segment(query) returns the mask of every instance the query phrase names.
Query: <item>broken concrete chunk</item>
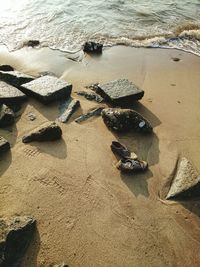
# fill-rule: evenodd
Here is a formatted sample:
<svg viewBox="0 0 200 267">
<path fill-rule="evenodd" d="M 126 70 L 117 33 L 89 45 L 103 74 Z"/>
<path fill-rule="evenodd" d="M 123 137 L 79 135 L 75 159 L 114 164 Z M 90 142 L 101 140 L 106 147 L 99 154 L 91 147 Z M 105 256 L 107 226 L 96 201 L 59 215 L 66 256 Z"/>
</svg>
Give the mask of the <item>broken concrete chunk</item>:
<svg viewBox="0 0 200 267">
<path fill-rule="evenodd" d="M 69 99 L 67 102 L 65 111 L 62 114 L 58 119 L 60 121 L 64 123 L 67 122 L 75 110 L 80 106 L 80 102 L 78 100 L 74 99 Z"/>
<path fill-rule="evenodd" d="M 78 95 L 83 96 L 88 100 L 93 101 L 93 100 L 99 103 L 103 102 L 103 98 L 97 94 L 92 92 L 80 91 L 76 92 L 77 94 Z"/>
<path fill-rule="evenodd" d="M 14 68 L 12 66 L 8 65 L 0 65 L 0 71 L 14 71 Z"/>
<path fill-rule="evenodd" d="M 134 130 L 146 133 L 148 133 L 152 132 L 152 127 L 149 121 L 136 111 L 130 109 L 110 108 L 105 108 L 107 109 L 103 109 L 101 114 L 104 122 L 107 126 L 113 130 L 117 131 L 121 131 Z"/>
<path fill-rule="evenodd" d="M 15 87 L 8 84 L 4 82 L 0 81 L 0 103 L 18 103 L 23 101 L 27 99 L 27 96 Z"/>
<path fill-rule="evenodd" d="M 105 100 L 112 102 L 115 104 L 123 105 L 124 104 L 132 102 L 130 101 L 135 101 L 141 99 L 144 95 L 144 91 L 142 90 L 134 84 L 127 79 L 121 79 L 117 80 L 111 81 L 110 82 L 103 84 L 99 84 L 98 86 L 97 93 L 101 95 Z"/>
<path fill-rule="evenodd" d="M 20 89 L 20 86 L 25 83 L 32 81 L 35 78 L 31 76 L 17 71 L 10 71 L 8 72 L 0 71 L 0 80 L 1 80 L 7 83 Z"/>
<path fill-rule="evenodd" d="M 13 124 L 15 120 L 15 116 L 13 111 L 7 106 L 4 104 L 0 106 L 0 127 L 5 127 L 9 126 Z"/>
<path fill-rule="evenodd" d="M 98 107 L 94 109 L 93 109 L 90 111 L 82 115 L 76 119 L 75 118 L 75 122 L 79 123 L 88 119 L 94 116 L 100 116 L 102 111 L 105 107 L 106 106 L 102 106 Z"/>
<path fill-rule="evenodd" d="M 70 97 L 72 88 L 72 85 L 63 80 L 57 78 L 52 76 L 46 75 L 41 77 L 40 77 L 28 83 L 22 85 L 22 88 L 23 92 L 38 99 L 39 100 L 44 103 L 48 103 L 59 99 L 64 99 Z"/>
<path fill-rule="evenodd" d="M 180 198 L 184 197 L 188 198 L 189 197 L 193 197 L 200 196 L 200 174 L 195 170 L 190 162 L 190 161 L 185 158 L 182 158 L 178 167 L 177 172 L 173 181 L 172 182 L 171 187 L 167 195 L 166 199 Z"/>
<path fill-rule="evenodd" d="M 16 266 L 17 267 L 21 266 L 21 262 L 24 255 L 33 236 L 36 224 L 36 222 L 32 217 L 24 216 L 18 216 L 20 217 L 15 217 L 10 219 L 4 218 L 0 218 L 0 266 L 5 267 L 12 267 Z"/>
<path fill-rule="evenodd" d="M 8 151 L 9 149 L 10 151 L 10 143 L 4 138 L 0 136 L 0 155 L 1 155 Z"/>
<path fill-rule="evenodd" d="M 62 135 L 62 131 L 61 129 L 55 122 L 51 122 L 50 124 L 49 122 L 44 125 L 40 127 L 39 127 L 29 134 L 23 137 L 22 140 L 23 143 L 29 143 L 35 141 L 43 142 L 44 141 L 54 141 L 60 139 Z"/>
</svg>

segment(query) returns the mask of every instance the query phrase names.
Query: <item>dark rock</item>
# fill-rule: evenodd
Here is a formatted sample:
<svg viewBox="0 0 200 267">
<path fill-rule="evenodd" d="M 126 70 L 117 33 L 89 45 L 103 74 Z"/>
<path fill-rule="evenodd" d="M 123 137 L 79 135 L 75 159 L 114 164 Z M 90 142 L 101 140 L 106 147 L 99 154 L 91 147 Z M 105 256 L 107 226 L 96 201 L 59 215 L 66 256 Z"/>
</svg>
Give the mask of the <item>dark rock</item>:
<svg viewBox="0 0 200 267">
<path fill-rule="evenodd" d="M 190 161 L 185 158 L 182 158 L 179 164 L 173 180 L 169 191 L 167 195 L 166 199 L 177 199 L 186 198 L 199 197 L 200 195 L 200 174 L 195 170 L 190 162 Z"/>
<path fill-rule="evenodd" d="M 94 116 L 100 116 L 102 111 L 105 107 L 106 106 L 100 106 L 91 110 L 85 114 L 82 115 L 76 119 L 75 118 L 75 122 L 79 123 L 88 119 Z"/>
<path fill-rule="evenodd" d="M 135 101 L 141 99 L 144 95 L 144 91 L 139 88 L 134 84 L 128 80 L 126 79 L 120 79 L 118 80 L 113 81 L 103 84 L 99 84 L 98 86 L 97 93 L 101 95 L 105 100 L 111 102 L 115 104 L 121 105 Z"/>
<path fill-rule="evenodd" d="M 52 76 L 47 75 L 36 79 L 28 83 L 23 84 L 22 87 L 23 92 L 27 94 L 28 95 L 32 96 L 44 103 L 48 103 L 57 100 L 65 98 L 67 98 L 71 95 L 72 85 L 63 80 L 57 78 Z"/>
<path fill-rule="evenodd" d="M 99 88 L 99 83 L 94 83 L 96 84 L 92 84 L 85 86 L 86 89 L 90 89 L 94 91 L 95 92 L 97 92 Z"/>
<path fill-rule="evenodd" d="M 25 216 L 21 216 L 19 217 L 15 217 L 11 219 L 3 218 L 0 219 L 0 238 L 1 236 L 0 245 L 0 266 L 3 267 L 19 267 L 21 266 L 21 262 L 24 255 L 33 236 L 35 228 L 36 222 L 33 218 Z"/>
<path fill-rule="evenodd" d="M 40 127 L 39 127 L 29 134 L 23 137 L 22 140 L 23 143 L 29 143 L 35 141 L 43 142 L 44 141 L 54 141 L 60 139 L 62 135 L 62 131 L 60 127 L 55 123 L 54 122 L 49 123 L 49 122 L 44 125 Z"/>
<path fill-rule="evenodd" d="M 34 47 L 39 45 L 40 43 L 40 41 L 38 40 L 29 40 L 26 45 L 30 47 Z"/>
<path fill-rule="evenodd" d="M 107 108 L 103 110 L 102 111 L 102 117 L 106 125 L 113 130 L 118 131 L 124 131 L 131 130 L 133 129 L 141 132 L 148 133 L 152 132 L 152 127 L 149 121 L 136 111 L 129 109 L 111 108 Z"/>
<path fill-rule="evenodd" d="M 83 51 L 90 54 L 90 53 L 93 54 L 101 54 L 102 52 L 103 45 L 99 43 L 91 42 L 86 42 L 83 47 Z"/>
<path fill-rule="evenodd" d="M 99 103 L 103 102 L 103 98 L 97 94 L 92 92 L 80 91 L 75 93 L 77 93 L 77 95 L 83 96 L 88 100 L 93 101 L 93 100 Z"/>
<path fill-rule="evenodd" d="M 78 100 L 74 99 L 69 99 L 67 102 L 65 111 L 62 114 L 58 119 L 60 121 L 64 123 L 67 122 L 75 110 L 80 106 L 80 102 Z"/>
<path fill-rule="evenodd" d="M 14 71 L 14 68 L 12 66 L 8 65 L 0 65 L 0 71 L 9 71 L 7 72 L 11 71 Z"/>
<path fill-rule="evenodd" d="M 0 155 L 1 155 L 8 151 L 9 149 L 10 151 L 10 145 L 8 141 L 4 138 L 0 136 Z"/>
<path fill-rule="evenodd" d="M 28 82 L 32 81 L 35 78 L 31 76 L 23 73 L 21 73 L 17 71 L 10 71 L 8 72 L 0 71 L 0 80 L 1 80 L 11 85 L 20 89 L 21 85 Z"/>
<path fill-rule="evenodd" d="M 15 116 L 13 111 L 7 106 L 4 104 L 0 106 L 0 127 L 4 127 L 9 126 L 13 124 L 15 120 Z"/>
<path fill-rule="evenodd" d="M 23 101 L 27 99 L 27 96 L 19 90 L 13 86 L 10 85 L 4 82 L 0 81 L 0 103 L 18 103 Z"/>
</svg>

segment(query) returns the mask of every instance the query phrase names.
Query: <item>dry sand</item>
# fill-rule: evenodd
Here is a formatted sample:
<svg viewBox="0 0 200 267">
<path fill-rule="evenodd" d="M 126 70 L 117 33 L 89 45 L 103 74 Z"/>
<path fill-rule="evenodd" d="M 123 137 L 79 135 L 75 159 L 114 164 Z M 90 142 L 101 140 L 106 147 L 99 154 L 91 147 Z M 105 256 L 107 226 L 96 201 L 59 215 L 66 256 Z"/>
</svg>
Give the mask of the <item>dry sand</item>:
<svg viewBox="0 0 200 267">
<path fill-rule="evenodd" d="M 200 59 L 194 55 L 175 50 L 147 49 L 139 49 L 120 46 L 105 50 L 101 57 L 88 57 L 79 63 L 67 59 L 63 53 L 46 49 L 25 49 L 10 54 L 2 49 L 0 56 L 1 63 L 9 63 L 21 71 L 32 74 L 42 71 L 52 71 L 57 75 L 73 83 L 73 91 L 81 89 L 86 85 L 95 82 L 102 82 L 120 78 L 129 78 L 145 90 L 145 97 L 133 107 L 149 119 L 154 127 L 154 134 L 150 136 L 142 136 L 132 133 L 120 135 L 113 133 L 107 129 L 100 117 L 77 125 L 73 120 L 82 112 L 96 105 L 80 97 L 81 107 L 66 124 L 59 123 L 63 131 L 63 140 L 51 143 L 33 143 L 25 146 L 21 141 L 23 135 L 48 120 L 55 120 L 59 114 L 58 104 L 45 106 L 32 99 L 24 104 L 23 111 L 12 131 L 0 130 L 0 134 L 8 139 L 12 146 L 11 152 L 0 159 L 0 215 L 9 217 L 14 214 L 33 215 L 37 220 L 37 233 L 24 261 L 23 267 L 45 267 L 64 261 L 71 267 L 106 267 L 131 267 L 200 266 L 200 200 L 180 202 L 165 201 L 164 197 L 168 189 L 167 182 L 175 167 L 179 157 L 184 156 L 190 160 L 196 169 L 200 172 Z M 110 150 L 111 140 L 118 140 L 124 143 L 142 159 L 149 162 L 149 172 L 132 176 L 123 175 L 114 167 L 117 160 Z M 35 121 L 30 121 L 26 115 L 32 111 L 37 117 Z M 173 62 L 172 57 L 180 58 L 180 62 Z"/>
</svg>

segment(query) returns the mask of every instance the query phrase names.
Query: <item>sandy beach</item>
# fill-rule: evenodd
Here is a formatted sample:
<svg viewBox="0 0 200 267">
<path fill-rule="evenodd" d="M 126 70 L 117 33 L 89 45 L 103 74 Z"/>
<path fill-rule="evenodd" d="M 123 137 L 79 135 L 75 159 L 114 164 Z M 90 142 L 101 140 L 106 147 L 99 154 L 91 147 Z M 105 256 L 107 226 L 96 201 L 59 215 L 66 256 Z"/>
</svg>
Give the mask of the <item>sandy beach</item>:
<svg viewBox="0 0 200 267">
<path fill-rule="evenodd" d="M 26 48 L 10 53 L 3 46 L 0 51 L 0 64 L 10 64 L 18 71 L 37 76 L 39 72 L 52 71 L 56 76 L 73 83 L 73 96 L 81 101 L 81 106 L 66 124 L 58 122 L 63 132 L 61 141 L 38 143 L 22 144 L 23 135 L 48 121 L 54 121 L 60 116 L 59 103 L 44 105 L 31 98 L 24 103 L 15 125 L 8 129 L 0 129 L 0 135 L 6 138 L 11 144 L 11 151 L 0 159 L 0 216 L 31 215 L 37 220 L 37 232 L 24 259 L 23 267 L 48 267 L 56 263 L 65 262 L 71 267 L 115 267 L 131 267 L 200 266 L 200 220 L 200 204 L 199 199 L 178 202 L 165 200 L 178 159 L 184 156 L 191 161 L 196 170 L 200 172 L 200 108 L 200 57 L 179 50 L 169 49 L 151 49 L 117 46 L 104 49 L 102 56 L 97 57 L 86 56 L 80 63 L 67 58 L 65 53 L 44 48 L 38 49 Z M 131 107 L 143 115 L 152 123 L 153 135 L 145 136 L 133 132 L 120 134 L 112 133 L 105 125 L 101 117 L 91 119 L 79 124 L 73 121 L 76 117 L 98 104 L 76 95 L 75 91 L 82 90 L 86 85 L 99 82 L 105 82 L 121 78 L 127 78 L 142 88 L 145 92 L 143 99 Z M 110 149 L 110 144 L 114 139 L 123 143 L 143 160 L 149 162 L 149 170 L 141 174 L 128 176 L 121 173 L 116 168 L 117 159 Z M 36 114 L 36 120 L 30 121 L 28 117 L 29 112 Z M 177 57 L 181 61 L 173 61 Z"/>
</svg>

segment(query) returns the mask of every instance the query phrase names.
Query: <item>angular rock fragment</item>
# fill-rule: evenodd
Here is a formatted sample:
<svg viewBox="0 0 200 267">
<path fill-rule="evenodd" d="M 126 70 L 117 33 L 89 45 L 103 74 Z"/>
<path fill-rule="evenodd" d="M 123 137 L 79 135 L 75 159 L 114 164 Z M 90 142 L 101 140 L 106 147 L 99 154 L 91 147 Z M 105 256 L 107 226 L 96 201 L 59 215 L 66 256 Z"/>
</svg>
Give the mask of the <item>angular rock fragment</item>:
<svg viewBox="0 0 200 267">
<path fill-rule="evenodd" d="M 26 44 L 27 46 L 32 47 L 38 46 L 40 43 L 40 41 L 38 40 L 29 40 Z"/>
<path fill-rule="evenodd" d="M 102 111 L 105 107 L 103 106 L 99 106 L 101 107 L 96 107 L 98 108 L 93 109 L 85 114 L 82 115 L 76 119 L 75 118 L 75 122 L 79 123 L 88 119 L 94 116 L 100 116 Z"/>
<path fill-rule="evenodd" d="M 10 85 L 5 82 L 0 81 L 0 103 L 18 103 L 23 101 L 27 99 L 27 96 L 19 90 L 13 86 Z"/>
<path fill-rule="evenodd" d="M 96 92 L 102 96 L 105 100 L 113 103 L 114 104 L 122 105 L 134 101 L 141 99 L 144 95 L 144 91 L 142 90 L 134 84 L 127 79 L 120 79 L 118 80 L 110 81 L 110 82 L 103 84 L 99 84 L 97 89 Z"/>
<path fill-rule="evenodd" d="M 172 182 L 170 189 L 167 195 L 166 199 L 195 197 L 199 197 L 200 195 L 200 175 L 193 167 L 191 163 L 188 159 L 184 158 L 182 158 L 178 167 L 177 172 L 173 181 Z"/>
<path fill-rule="evenodd" d="M 0 127 L 5 127 L 9 126 L 13 124 L 15 120 L 15 116 L 13 111 L 7 106 L 4 104 L 0 106 Z"/>
<path fill-rule="evenodd" d="M 0 80 L 1 80 L 11 85 L 20 89 L 21 85 L 28 82 L 32 81 L 35 78 L 31 76 L 17 71 L 10 71 L 8 72 L 0 71 Z"/>
<path fill-rule="evenodd" d="M 4 138 L 0 136 L 0 155 L 1 155 L 8 151 L 9 149 L 10 151 L 10 143 Z"/>
<path fill-rule="evenodd" d="M 75 110 L 80 106 L 80 102 L 78 100 L 74 99 L 70 99 L 66 102 L 68 102 L 66 106 L 66 108 L 64 112 L 62 114 L 58 119 L 60 121 L 64 123 L 67 122 Z"/>
<path fill-rule="evenodd" d="M 0 71 L 14 71 L 14 68 L 12 66 L 8 65 L 0 65 Z"/>
<path fill-rule="evenodd" d="M 93 101 L 93 100 L 99 103 L 103 102 L 103 98 L 97 94 L 92 92 L 80 91 L 76 92 L 77 94 L 78 95 L 83 96 L 88 100 Z"/>
<path fill-rule="evenodd" d="M 63 80 L 57 78 L 52 76 L 46 75 L 41 77 L 40 77 L 28 83 L 23 84 L 22 87 L 23 92 L 27 94 L 28 95 L 32 96 L 44 103 L 49 103 L 56 100 L 68 98 L 71 95 L 72 85 Z"/>
<path fill-rule="evenodd" d="M 152 127 L 149 121 L 136 111 L 130 109 L 110 108 L 105 108 L 107 109 L 103 109 L 101 114 L 104 122 L 107 126 L 113 130 L 118 131 L 123 131 L 134 130 L 146 133 L 151 133 L 152 131 Z"/>
<path fill-rule="evenodd" d="M 10 219 L 4 218 L 0 218 L 0 238 L 1 236 L 0 243 L 0 266 L 5 267 L 19 267 L 21 266 L 21 262 L 24 255 L 33 236 L 36 224 L 36 222 L 33 218 L 25 216 L 19 216 Z"/>
<path fill-rule="evenodd" d="M 91 42 L 86 42 L 83 47 L 83 51 L 89 54 L 91 53 L 92 54 L 101 54 L 102 52 L 103 45 L 99 43 Z"/>
<path fill-rule="evenodd" d="M 55 122 L 51 123 L 50 123 L 49 122 L 44 125 L 40 127 L 39 127 L 29 134 L 24 136 L 22 139 L 22 142 L 25 143 L 29 143 L 35 141 L 41 142 L 48 141 L 54 141 L 60 139 L 62 135 L 62 131 L 61 129 Z"/>
</svg>

